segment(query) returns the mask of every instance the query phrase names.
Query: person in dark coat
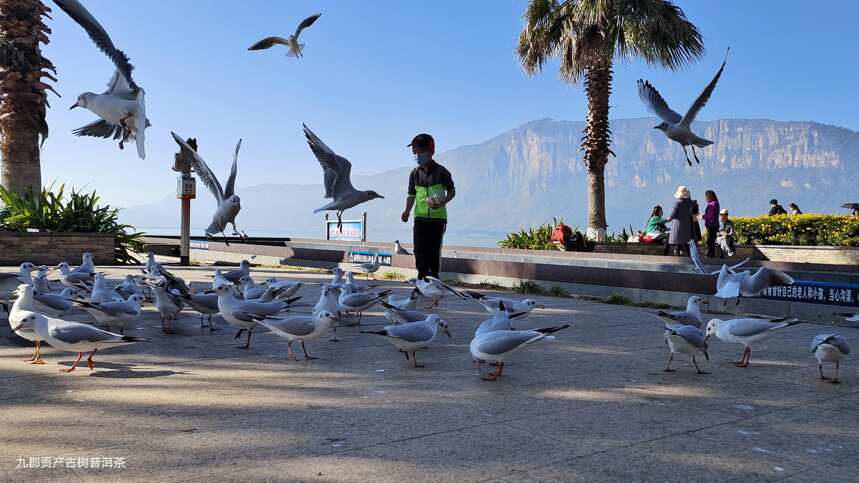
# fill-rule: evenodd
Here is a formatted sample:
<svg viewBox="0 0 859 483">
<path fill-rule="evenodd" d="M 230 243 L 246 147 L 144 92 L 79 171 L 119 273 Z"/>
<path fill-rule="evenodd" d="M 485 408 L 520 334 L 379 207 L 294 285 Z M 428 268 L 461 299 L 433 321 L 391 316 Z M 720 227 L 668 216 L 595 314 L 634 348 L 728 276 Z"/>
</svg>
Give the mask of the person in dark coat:
<svg viewBox="0 0 859 483">
<path fill-rule="evenodd" d="M 778 203 L 777 199 L 771 199 L 769 205 L 770 205 L 770 209 L 768 213 L 769 216 L 786 215 L 787 213 L 785 209 Z"/>
<path fill-rule="evenodd" d="M 673 249 L 675 255 L 680 255 L 681 250 L 688 255 L 689 251 L 687 245 L 692 238 L 692 205 L 691 194 L 686 186 L 678 186 L 674 196 L 676 201 L 672 211 L 666 221 L 671 221 L 672 225 L 669 238 L 669 244 Z"/>
</svg>

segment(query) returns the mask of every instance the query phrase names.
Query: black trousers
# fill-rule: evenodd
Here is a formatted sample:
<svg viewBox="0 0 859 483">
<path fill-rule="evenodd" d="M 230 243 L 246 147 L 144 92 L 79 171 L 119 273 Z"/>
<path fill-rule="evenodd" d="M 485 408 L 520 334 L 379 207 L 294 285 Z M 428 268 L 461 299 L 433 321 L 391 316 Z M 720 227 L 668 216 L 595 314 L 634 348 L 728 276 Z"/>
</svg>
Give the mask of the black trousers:
<svg viewBox="0 0 859 483">
<path fill-rule="evenodd" d="M 718 232 L 718 226 L 714 227 L 706 227 L 707 231 L 707 258 L 714 258 L 715 254 L 716 240 Z"/>
<path fill-rule="evenodd" d="M 416 218 L 414 222 L 413 233 L 415 263 L 418 271 L 418 278 L 422 279 L 428 276 L 439 278 L 441 251 L 446 224 L 446 220 L 436 220 Z"/>
</svg>

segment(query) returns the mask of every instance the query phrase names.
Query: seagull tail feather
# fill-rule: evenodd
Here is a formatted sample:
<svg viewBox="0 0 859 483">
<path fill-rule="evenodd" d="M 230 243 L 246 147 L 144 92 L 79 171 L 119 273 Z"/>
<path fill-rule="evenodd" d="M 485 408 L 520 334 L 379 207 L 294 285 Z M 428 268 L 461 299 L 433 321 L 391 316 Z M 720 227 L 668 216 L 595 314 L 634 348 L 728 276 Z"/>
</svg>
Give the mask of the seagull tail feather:
<svg viewBox="0 0 859 483">
<path fill-rule="evenodd" d="M 383 336 L 387 336 L 389 334 L 384 330 L 380 330 L 378 331 L 360 331 L 360 333 L 369 334 L 371 334 Z"/>
<path fill-rule="evenodd" d="M 559 326 L 533 329 L 537 332 L 539 332 L 547 335 L 570 327 L 570 324 L 564 324 L 566 325 Z"/>
<path fill-rule="evenodd" d="M 132 342 L 150 342 L 150 340 L 142 337 L 130 336 L 123 336 L 122 339 L 123 341 Z"/>
</svg>

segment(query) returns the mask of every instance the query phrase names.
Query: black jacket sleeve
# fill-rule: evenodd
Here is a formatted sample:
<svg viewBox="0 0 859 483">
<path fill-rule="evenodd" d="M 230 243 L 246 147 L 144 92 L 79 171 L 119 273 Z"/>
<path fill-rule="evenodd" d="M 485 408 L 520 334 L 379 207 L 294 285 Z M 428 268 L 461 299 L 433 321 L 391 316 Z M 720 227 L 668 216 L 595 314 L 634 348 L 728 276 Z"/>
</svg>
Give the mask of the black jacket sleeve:
<svg viewBox="0 0 859 483">
<path fill-rule="evenodd" d="M 415 181 L 416 175 L 416 169 L 413 169 L 409 177 L 408 192 L 407 190 L 408 196 L 412 196 L 412 197 L 416 195 L 416 190 L 415 186 L 416 180 Z"/>
</svg>

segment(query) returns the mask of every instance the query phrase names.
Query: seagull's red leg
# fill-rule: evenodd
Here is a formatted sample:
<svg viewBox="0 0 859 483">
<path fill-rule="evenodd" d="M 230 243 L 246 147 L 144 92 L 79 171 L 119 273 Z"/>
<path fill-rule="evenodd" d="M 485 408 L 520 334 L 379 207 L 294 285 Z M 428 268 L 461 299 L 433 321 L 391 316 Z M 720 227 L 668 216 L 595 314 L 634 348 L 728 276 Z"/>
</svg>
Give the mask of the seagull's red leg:
<svg viewBox="0 0 859 483">
<path fill-rule="evenodd" d="M 670 366 L 673 360 L 673 353 L 670 353 L 670 357 L 669 357 L 667 365 L 665 369 L 664 368 L 664 372 L 675 372 L 675 370 L 671 369 Z"/>
<path fill-rule="evenodd" d="M 87 364 L 91 371 L 92 370 L 94 369 L 95 365 L 93 358 L 94 354 L 96 353 L 98 349 L 96 349 L 92 351 L 87 359 Z"/>
<path fill-rule="evenodd" d="M 68 373 L 74 371 L 76 367 L 76 366 L 82 357 L 83 353 L 79 352 L 76 360 L 70 368 L 66 369 L 60 369 L 60 372 L 64 372 Z"/>
<path fill-rule="evenodd" d="M 312 357 L 308 355 L 305 345 L 304 341 L 302 339 L 301 344 L 301 346 L 306 360 L 313 360 L 318 358 L 316 357 Z"/>
</svg>

